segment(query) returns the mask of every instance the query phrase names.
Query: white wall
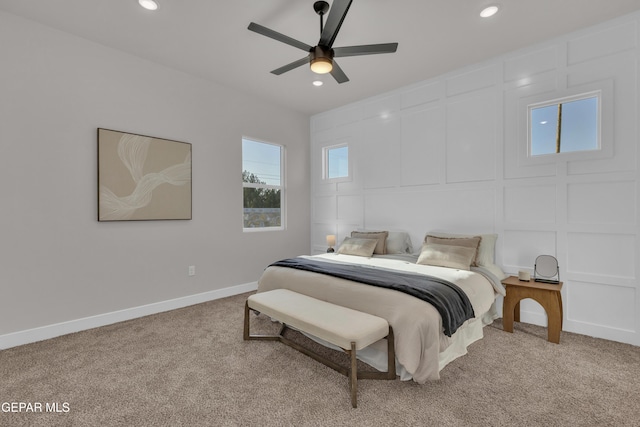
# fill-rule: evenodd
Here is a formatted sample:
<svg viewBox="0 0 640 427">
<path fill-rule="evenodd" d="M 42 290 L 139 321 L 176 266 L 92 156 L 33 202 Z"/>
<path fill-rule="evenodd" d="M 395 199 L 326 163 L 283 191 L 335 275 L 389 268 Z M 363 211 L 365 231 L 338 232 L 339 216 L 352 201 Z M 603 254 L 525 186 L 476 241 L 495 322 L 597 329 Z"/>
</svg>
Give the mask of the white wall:
<svg viewBox="0 0 640 427">
<path fill-rule="evenodd" d="M 5 13 L 0 13 L 0 268 L 0 348 L 79 329 L 251 289 L 267 264 L 277 259 L 309 252 L 309 119 L 305 115 L 279 107 L 226 88 Z M 97 153 L 96 128 L 101 127 L 192 143 L 193 155 L 193 220 L 97 223 Z M 289 212 L 286 232 L 242 233 L 241 136 L 247 136 L 287 146 L 287 203 Z M 196 276 L 188 277 L 188 265 L 196 265 Z"/>
<path fill-rule="evenodd" d="M 563 286 L 564 330 L 640 345 L 640 295 L 637 276 L 640 269 L 638 150 L 638 31 L 640 14 L 635 14 L 407 87 L 311 117 L 312 165 L 312 253 L 325 251 L 324 235 L 337 233 L 339 241 L 355 228 L 409 230 L 417 251 L 426 232 L 436 230 L 466 233 L 498 232 L 496 260 L 508 274 L 532 268 L 537 254 L 550 254 L 558 256 Z M 558 161 L 534 165 L 523 164 L 521 150 L 526 148 L 526 105 L 539 97 L 553 99 L 568 92 L 595 88 L 605 88 L 603 103 L 603 144 L 613 150 L 602 159 Z M 349 143 L 353 175 L 351 182 L 328 183 L 321 180 L 322 147 L 345 142 Z M 546 325 L 544 310 L 533 300 L 522 301 L 522 321 Z"/>
</svg>

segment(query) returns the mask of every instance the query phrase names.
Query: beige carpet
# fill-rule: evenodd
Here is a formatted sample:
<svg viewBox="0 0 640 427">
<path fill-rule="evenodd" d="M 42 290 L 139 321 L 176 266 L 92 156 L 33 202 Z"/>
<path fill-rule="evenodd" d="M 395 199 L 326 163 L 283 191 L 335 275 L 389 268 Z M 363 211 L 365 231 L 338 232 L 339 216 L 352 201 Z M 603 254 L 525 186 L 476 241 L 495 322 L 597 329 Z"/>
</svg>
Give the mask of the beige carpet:
<svg viewBox="0 0 640 427">
<path fill-rule="evenodd" d="M 359 381 L 358 409 L 351 409 L 347 378 L 278 342 L 242 341 L 243 306 L 245 294 L 11 349 L 0 351 L 0 426 L 343 426 L 636 426 L 640 424 L 640 348 L 564 332 L 559 345 L 546 342 L 546 329 L 518 323 L 514 334 L 503 332 L 499 321 L 485 328 L 485 338 L 469 347 L 469 354 L 453 362 L 443 370 L 439 381 L 421 385 L 412 382 L 364 380 Z M 42 412 L 10 412 L 12 402 L 42 404 Z M 270 322 L 255 317 L 256 326 L 271 327 Z M 45 412 L 47 404 L 58 403 L 58 412 Z"/>
</svg>

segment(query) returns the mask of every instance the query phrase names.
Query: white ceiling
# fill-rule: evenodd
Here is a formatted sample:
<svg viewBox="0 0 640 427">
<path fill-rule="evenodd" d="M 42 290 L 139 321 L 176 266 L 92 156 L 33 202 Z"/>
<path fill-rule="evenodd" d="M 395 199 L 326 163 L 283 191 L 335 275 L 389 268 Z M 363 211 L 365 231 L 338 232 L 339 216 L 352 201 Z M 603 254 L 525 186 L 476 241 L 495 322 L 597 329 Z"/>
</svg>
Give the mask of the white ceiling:
<svg viewBox="0 0 640 427">
<path fill-rule="evenodd" d="M 325 84 L 320 88 L 310 85 L 315 76 L 306 65 L 277 77 L 269 71 L 305 56 L 305 52 L 247 30 L 248 24 L 252 21 L 313 46 L 319 39 L 319 18 L 313 10 L 313 0 L 158 0 L 160 7 L 156 12 L 149 12 L 138 6 L 137 0 L 0 0 L 0 9 L 176 69 L 240 90 L 269 101 L 311 115 L 419 81 L 640 9 L 640 0 L 496 0 L 503 7 L 497 16 L 484 20 L 478 15 L 483 6 L 494 3 L 489 0 L 354 0 L 333 47 L 353 45 L 398 42 L 398 51 L 392 54 L 339 58 L 338 62 L 351 81 L 339 85 L 328 75 L 324 76 Z"/>
</svg>

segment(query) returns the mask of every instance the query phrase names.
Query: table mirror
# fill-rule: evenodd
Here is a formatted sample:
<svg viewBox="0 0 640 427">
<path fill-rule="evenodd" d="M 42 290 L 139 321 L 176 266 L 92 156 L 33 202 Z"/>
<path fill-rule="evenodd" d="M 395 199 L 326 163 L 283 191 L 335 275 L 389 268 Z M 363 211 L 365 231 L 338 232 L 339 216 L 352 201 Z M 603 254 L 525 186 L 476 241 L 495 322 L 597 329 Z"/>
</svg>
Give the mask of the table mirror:
<svg viewBox="0 0 640 427">
<path fill-rule="evenodd" d="M 559 283 L 559 271 L 558 262 L 556 258 L 550 255 L 541 255 L 536 258 L 534 269 L 534 281 L 539 282 L 557 284 Z"/>
</svg>

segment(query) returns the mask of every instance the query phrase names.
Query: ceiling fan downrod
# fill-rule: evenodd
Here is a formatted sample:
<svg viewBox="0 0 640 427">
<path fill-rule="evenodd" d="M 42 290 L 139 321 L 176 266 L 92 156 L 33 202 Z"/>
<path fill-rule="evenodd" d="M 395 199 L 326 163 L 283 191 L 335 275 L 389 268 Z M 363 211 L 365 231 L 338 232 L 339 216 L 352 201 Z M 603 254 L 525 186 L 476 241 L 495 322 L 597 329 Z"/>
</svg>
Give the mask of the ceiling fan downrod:
<svg viewBox="0 0 640 427">
<path fill-rule="evenodd" d="M 322 34 L 324 28 L 323 23 L 323 17 L 327 12 L 329 9 L 329 4 L 325 1 L 316 1 L 313 6 L 315 11 L 320 17 L 320 33 Z"/>
</svg>

